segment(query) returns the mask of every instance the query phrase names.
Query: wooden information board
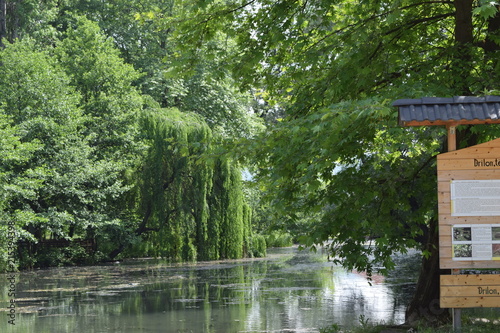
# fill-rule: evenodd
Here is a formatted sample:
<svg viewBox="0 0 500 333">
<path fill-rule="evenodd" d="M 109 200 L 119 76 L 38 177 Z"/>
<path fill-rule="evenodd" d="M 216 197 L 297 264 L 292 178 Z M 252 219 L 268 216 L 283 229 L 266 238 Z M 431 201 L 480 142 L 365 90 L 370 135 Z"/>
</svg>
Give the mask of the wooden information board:
<svg viewBox="0 0 500 333">
<path fill-rule="evenodd" d="M 484 307 L 500 307 L 500 276 L 496 275 L 442 275 L 440 278 L 440 306 L 443 308 L 461 308 Z"/>
<path fill-rule="evenodd" d="M 500 268 L 500 138 L 488 142 L 467 148 L 437 155 L 438 187 L 439 221 L 440 268 L 448 269 Z"/>
<path fill-rule="evenodd" d="M 471 307 L 500 307 L 500 275 L 454 275 L 462 274 L 461 269 L 491 268 L 496 269 L 500 268 L 500 139 L 456 151 L 456 126 L 467 124 L 500 123 L 500 108 L 498 102 L 499 96 L 474 97 L 466 96 L 458 96 L 453 98 L 430 98 L 397 100 L 393 105 L 399 107 L 399 121 L 402 126 L 423 126 L 446 125 L 448 136 L 448 153 L 437 155 L 438 183 L 439 240 L 439 263 L 441 269 L 451 269 L 452 275 L 441 275 L 440 300 L 440 308 L 453 308 L 453 326 L 455 331 L 461 332 L 460 308 Z"/>
</svg>

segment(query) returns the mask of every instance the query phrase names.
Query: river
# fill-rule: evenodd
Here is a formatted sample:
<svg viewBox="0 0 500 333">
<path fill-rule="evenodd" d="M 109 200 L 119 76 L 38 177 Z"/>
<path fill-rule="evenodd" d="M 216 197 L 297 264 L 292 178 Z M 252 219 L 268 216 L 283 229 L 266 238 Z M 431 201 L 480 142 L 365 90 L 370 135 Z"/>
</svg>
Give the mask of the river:
<svg viewBox="0 0 500 333">
<path fill-rule="evenodd" d="M 4 283 L 0 283 L 1 309 L 4 313 L 0 323 L 0 332 L 45 333 L 84 333 L 113 332 L 148 333 L 153 332 L 174 333 L 301 332 L 319 332 L 319 328 L 335 323 L 346 327 L 357 325 L 362 321 L 391 323 L 398 324 L 403 322 L 405 308 L 414 289 L 419 258 L 416 253 L 396 258 L 399 266 L 389 277 L 375 276 L 371 286 L 362 273 L 348 272 L 328 261 L 325 255 L 291 248 L 269 249 L 267 258 L 179 264 L 173 264 L 151 259 L 132 260 L 95 266 L 54 268 L 28 271 L 15 274 L 15 311 L 10 310 L 8 274 L 0 275 Z M 15 325 L 8 324 L 9 312 L 14 314 Z"/>
</svg>

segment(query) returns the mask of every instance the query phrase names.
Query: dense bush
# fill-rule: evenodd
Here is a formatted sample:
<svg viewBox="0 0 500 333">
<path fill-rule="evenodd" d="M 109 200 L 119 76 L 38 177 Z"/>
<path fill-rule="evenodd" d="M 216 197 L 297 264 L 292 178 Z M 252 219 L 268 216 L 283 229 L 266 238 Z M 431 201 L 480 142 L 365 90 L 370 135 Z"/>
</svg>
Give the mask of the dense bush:
<svg viewBox="0 0 500 333">
<path fill-rule="evenodd" d="M 293 238 L 289 233 L 280 231 L 271 231 L 271 232 L 265 235 L 265 240 L 268 248 L 275 247 L 288 247 L 293 245 Z"/>
</svg>

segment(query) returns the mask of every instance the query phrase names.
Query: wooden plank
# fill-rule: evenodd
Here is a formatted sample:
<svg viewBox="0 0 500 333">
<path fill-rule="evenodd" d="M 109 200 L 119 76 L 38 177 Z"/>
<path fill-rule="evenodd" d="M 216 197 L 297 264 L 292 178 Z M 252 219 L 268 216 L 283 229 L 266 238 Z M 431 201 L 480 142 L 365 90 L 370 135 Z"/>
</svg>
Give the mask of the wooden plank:
<svg viewBox="0 0 500 333">
<path fill-rule="evenodd" d="M 440 215 L 444 215 L 447 214 L 451 216 L 451 200 L 447 202 L 438 202 L 438 212 Z"/>
<path fill-rule="evenodd" d="M 451 183 L 452 182 L 448 181 L 444 184 L 442 184 L 438 183 L 438 190 L 437 194 L 438 198 L 448 195 L 449 197 L 451 194 Z M 449 202 L 449 198 L 448 196 L 448 200 Z"/>
<path fill-rule="evenodd" d="M 446 224 L 442 226 L 439 230 L 440 234 L 446 234 L 450 236 L 451 236 L 452 224 Z"/>
<path fill-rule="evenodd" d="M 500 297 L 500 286 L 498 286 L 493 289 L 489 287 L 484 288 L 480 286 L 441 286 L 441 293 L 446 295 L 446 297 L 477 297 L 479 293 L 482 297 Z"/>
<path fill-rule="evenodd" d="M 440 268 L 443 269 L 500 269 L 500 261 L 460 261 L 454 260 L 449 257 L 440 257 Z"/>
<path fill-rule="evenodd" d="M 499 266 L 493 266 L 492 268 L 493 263 L 492 265 L 490 261 L 454 261 L 450 258 L 440 258 L 440 268 L 443 269 L 496 269 L 500 268 L 500 264 L 499 262 Z"/>
<path fill-rule="evenodd" d="M 449 208 L 444 211 L 443 213 L 442 209 L 439 213 L 440 222 L 440 226 L 443 225 L 466 224 L 498 224 L 499 220 L 498 216 L 450 216 L 451 209 Z"/>
<path fill-rule="evenodd" d="M 496 119 L 481 120 L 477 119 L 470 120 L 466 119 L 462 119 L 457 122 L 456 120 L 446 121 L 441 120 L 431 121 L 427 120 L 419 121 L 414 120 L 410 121 L 402 121 L 400 124 L 403 126 L 410 127 L 410 126 L 414 127 L 425 126 L 439 126 L 446 125 L 446 126 L 451 124 L 456 125 L 461 125 L 470 124 L 474 125 L 483 124 L 491 124 L 500 123 L 500 120 Z"/>
<path fill-rule="evenodd" d="M 487 285 L 496 286 L 500 286 L 500 275 L 492 274 L 465 274 L 461 275 L 440 275 L 440 282 L 441 286 L 483 286 Z M 498 288 L 498 289 L 500 293 L 500 288 Z"/>
<path fill-rule="evenodd" d="M 451 193 L 449 192 L 439 192 L 438 195 L 438 204 L 445 204 L 449 205 L 451 201 Z"/>
<path fill-rule="evenodd" d="M 474 146 L 461 149 L 451 152 L 449 152 L 438 155 L 438 158 L 445 158 L 450 155 L 452 155 L 455 153 L 462 153 L 465 151 L 470 151 L 475 149 L 488 148 L 496 148 L 500 147 L 500 138 L 498 138 L 487 142 L 475 145 Z"/>
<path fill-rule="evenodd" d="M 488 298 L 480 297 L 440 297 L 440 308 L 465 308 L 488 307 L 500 307 L 500 299 L 496 298 L 486 297 Z"/>
<path fill-rule="evenodd" d="M 451 246 L 443 246 L 439 252 L 439 253 L 440 258 L 447 258 L 451 260 L 452 258 L 452 250 Z"/>
<path fill-rule="evenodd" d="M 438 181 L 437 185 L 438 193 L 450 193 L 451 189 L 451 180 L 446 180 L 444 181 Z"/>
<path fill-rule="evenodd" d="M 446 124 L 448 140 L 448 151 L 452 151 L 456 150 L 456 123 Z"/>
<path fill-rule="evenodd" d="M 489 146 L 491 147 L 483 146 L 484 147 L 476 146 L 465 148 L 466 149 L 457 150 L 440 155 L 438 155 L 438 160 L 454 159 L 473 158 L 477 158 L 481 159 L 483 158 L 487 159 L 500 158 L 500 147 L 495 147 Z"/>
<path fill-rule="evenodd" d="M 438 182 L 448 182 L 452 180 L 481 180 L 496 179 L 500 179 L 500 170 L 489 170 L 489 172 L 485 172 L 484 170 L 444 170 L 438 169 L 437 173 L 438 177 Z"/>
<path fill-rule="evenodd" d="M 456 308 L 479 307 L 500 307 L 500 275 L 440 275 L 440 304 L 442 308 Z"/>
<path fill-rule="evenodd" d="M 440 224 L 446 225 L 447 224 L 463 224 L 464 219 L 469 217 L 455 217 L 450 215 L 451 210 L 449 207 L 445 212 L 441 211 L 439 212 Z"/>
<path fill-rule="evenodd" d="M 470 158 L 466 159 L 457 159 L 447 160 L 449 159 L 439 161 L 440 168 L 439 170 L 484 170 L 493 170 L 500 169 L 500 159 L 475 159 Z"/>
<path fill-rule="evenodd" d="M 445 234 L 439 237 L 440 241 L 440 245 L 444 248 L 451 248 L 452 246 L 451 237 L 447 234 Z M 443 252 L 442 250 L 441 252 Z M 451 255 L 450 256 L 451 258 Z"/>
</svg>

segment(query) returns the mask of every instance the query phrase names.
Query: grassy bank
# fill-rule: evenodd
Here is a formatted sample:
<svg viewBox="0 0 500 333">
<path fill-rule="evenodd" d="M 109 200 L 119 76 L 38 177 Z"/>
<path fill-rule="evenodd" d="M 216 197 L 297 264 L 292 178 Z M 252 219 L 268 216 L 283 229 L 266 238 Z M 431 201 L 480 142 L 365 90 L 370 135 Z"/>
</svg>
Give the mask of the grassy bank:
<svg viewBox="0 0 500 333">
<path fill-rule="evenodd" d="M 320 333 L 454 333 L 452 325 L 445 325 L 438 327 L 427 327 L 423 325 L 412 327 L 404 325 L 378 325 L 372 324 L 360 317 L 359 326 L 351 328 L 344 328 L 336 324 L 320 329 Z M 462 326 L 461 333 L 496 333 L 500 332 L 500 319 L 470 318 L 462 318 Z"/>
<path fill-rule="evenodd" d="M 344 329 L 336 327 L 332 327 L 321 329 L 319 333 L 454 333 L 452 326 L 434 327 L 423 327 L 412 328 L 401 326 L 396 326 L 376 325 L 378 326 L 362 327 L 350 329 Z M 461 333 L 498 333 L 500 330 L 500 325 L 493 325 L 475 324 L 473 325 L 462 325 Z"/>
</svg>

